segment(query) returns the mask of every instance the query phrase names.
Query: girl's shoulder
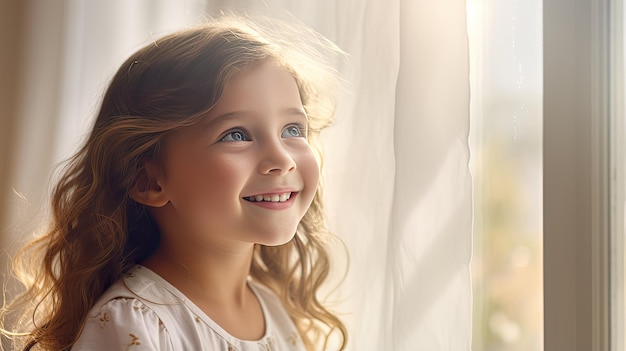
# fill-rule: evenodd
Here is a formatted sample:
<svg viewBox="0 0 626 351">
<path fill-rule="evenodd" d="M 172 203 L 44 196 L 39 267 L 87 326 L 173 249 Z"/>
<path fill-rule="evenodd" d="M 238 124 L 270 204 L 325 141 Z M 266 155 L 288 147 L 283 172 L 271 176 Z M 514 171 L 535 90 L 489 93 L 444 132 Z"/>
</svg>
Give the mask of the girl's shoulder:
<svg viewBox="0 0 626 351">
<path fill-rule="evenodd" d="M 169 333 L 159 313 L 152 308 L 146 298 L 150 299 L 151 285 L 148 279 L 128 280 L 136 275 L 136 268 L 133 268 L 125 277 L 112 285 L 98 300 L 87 315 L 83 329 L 77 341 L 72 347 L 72 351 L 85 350 L 174 350 Z"/>
<path fill-rule="evenodd" d="M 183 294 L 157 274 L 143 266 L 135 266 L 122 279 L 111 286 L 96 303 L 87 318 L 84 330 L 73 350 L 180 350 L 207 349 L 244 351 L 261 349 L 304 350 L 302 342 L 293 323 L 286 312 L 280 300 L 272 291 L 250 280 L 249 285 L 253 290 L 262 306 L 266 324 L 266 334 L 261 340 L 251 341 L 239 340 L 228 333 L 197 307 Z"/>
<path fill-rule="evenodd" d="M 71 350 L 94 350 L 98 351 L 125 350 L 141 351 L 146 350 L 167 350 L 200 349 L 200 338 L 184 338 L 184 331 L 193 326 L 193 318 L 187 313 L 184 303 L 178 295 L 169 291 L 167 286 L 160 281 L 160 277 L 145 267 L 137 265 L 128 271 L 121 279 L 110 286 L 107 290 L 96 302 L 88 314 L 82 332 Z"/>
<path fill-rule="evenodd" d="M 95 306 L 88 315 L 79 338 L 72 348 L 72 351 L 85 350 L 173 350 L 169 334 L 158 315 L 139 299 L 127 297 L 117 297 L 106 302 Z"/>
</svg>

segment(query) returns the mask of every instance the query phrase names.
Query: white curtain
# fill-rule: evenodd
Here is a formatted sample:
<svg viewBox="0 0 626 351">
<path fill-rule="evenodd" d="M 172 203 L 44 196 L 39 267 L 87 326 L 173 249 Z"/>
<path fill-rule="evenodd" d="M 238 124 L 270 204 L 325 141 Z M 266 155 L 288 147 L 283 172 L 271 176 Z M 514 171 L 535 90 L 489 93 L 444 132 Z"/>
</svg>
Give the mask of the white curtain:
<svg viewBox="0 0 626 351">
<path fill-rule="evenodd" d="M 122 0 L 31 0 L 22 8 L 25 23 L 15 114 L 2 116 L 4 125 L 12 126 L 14 137 L 10 149 L 0 150 L 9 162 L 1 166 L 7 174 L 2 194 L 2 246 L 13 250 L 22 236 L 38 224 L 32 219 L 42 215 L 41 203 L 51 166 L 75 151 L 87 132 L 107 82 L 118 65 L 138 47 L 167 32 L 224 11 L 243 11 L 285 18 L 297 18 L 336 42 L 350 57 L 339 67 L 346 84 L 339 101 L 335 125 L 324 134 L 326 157 L 324 172 L 327 209 L 331 229 L 345 241 L 350 257 L 350 270 L 342 286 L 332 296 L 350 331 L 349 350 L 470 350 L 471 341 L 471 290 L 469 264 L 471 253 L 471 181 L 468 168 L 469 82 L 465 8 L 464 0 L 429 1 L 425 0 L 267 0 L 263 1 L 159 0 L 126 1 Z"/>
</svg>

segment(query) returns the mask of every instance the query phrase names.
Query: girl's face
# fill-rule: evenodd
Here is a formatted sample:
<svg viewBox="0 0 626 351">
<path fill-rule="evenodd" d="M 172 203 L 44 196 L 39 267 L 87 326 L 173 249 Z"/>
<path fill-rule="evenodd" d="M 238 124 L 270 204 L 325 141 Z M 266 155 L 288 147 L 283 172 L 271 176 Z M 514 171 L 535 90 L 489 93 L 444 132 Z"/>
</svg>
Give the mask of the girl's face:
<svg viewBox="0 0 626 351">
<path fill-rule="evenodd" d="M 222 96 L 203 124 L 175 132 L 165 142 L 163 157 L 163 169 L 156 181 L 169 202 L 154 212 L 164 237 L 179 240 L 185 236 L 198 245 L 241 242 L 278 245 L 289 241 L 295 233 L 299 222 L 311 204 L 318 184 L 319 168 L 306 137 L 307 121 L 295 80 L 290 73 L 273 63 L 265 63 L 253 69 L 235 76 L 226 85 Z"/>
</svg>

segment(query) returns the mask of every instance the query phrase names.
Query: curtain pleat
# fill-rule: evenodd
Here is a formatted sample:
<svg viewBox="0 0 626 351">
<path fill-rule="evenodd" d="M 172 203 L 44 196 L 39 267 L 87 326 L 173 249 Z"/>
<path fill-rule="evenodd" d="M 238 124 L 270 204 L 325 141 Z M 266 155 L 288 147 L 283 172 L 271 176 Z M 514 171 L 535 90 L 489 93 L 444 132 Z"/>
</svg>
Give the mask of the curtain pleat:
<svg viewBox="0 0 626 351">
<path fill-rule="evenodd" d="M 388 255 L 388 274 L 393 278 L 392 291 L 392 342 L 394 350 L 415 350 L 415 344 L 424 350 L 469 350 L 471 337 L 471 295 L 470 270 L 472 213 L 471 208 L 471 180 L 468 167 L 469 159 L 468 137 L 469 131 L 469 87 L 468 54 L 464 1 L 451 1 L 403 0 L 400 7 L 400 68 L 397 85 L 394 141 L 396 161 L 395 187 Z"/>
<path fill-rule="evenodd" d="M 87 133 L 107 83 L 117 67 L 136 48 L 169 31 L 192 24 L 225 11 L 259 13 L 281 18 L 296 18 L 333 40 L 348 54 L 339 67 L 345 83 L 339 97 L 335 124 L 324 132 L 324 182 L 329 226 L 345 243 L 350 256 L 350 267 L 341 287 L 330 295 L 350 331 L 349 350 L 469 350 L 471 341 L 471 290 L 469 266 L 471 250 L 471 181 L 468 168 L 469 96 L 468 57 L 464 1 L 388 0 L 297 1 L 279 0 L 251 1 L 178 1 L 66 0 L 63 7 L 52 8 L 52 2 L 30 1 L 29 39 L 24 51 L 27 70 L 21 71 L 17 114 L 7 117 L 17 124 L 16 140 L 10 151 L 15 162 L 2 170 L 7 180 L 0 193 L 5 210 L 2 228 L 3 246 L 24 236 L 27 220 L 41 213 L 40 199 L 45 192 L 52 165 L 74 152 Z M 30 205 L 6 189 L 13 188 L 25 195 Z"/>
</svg>

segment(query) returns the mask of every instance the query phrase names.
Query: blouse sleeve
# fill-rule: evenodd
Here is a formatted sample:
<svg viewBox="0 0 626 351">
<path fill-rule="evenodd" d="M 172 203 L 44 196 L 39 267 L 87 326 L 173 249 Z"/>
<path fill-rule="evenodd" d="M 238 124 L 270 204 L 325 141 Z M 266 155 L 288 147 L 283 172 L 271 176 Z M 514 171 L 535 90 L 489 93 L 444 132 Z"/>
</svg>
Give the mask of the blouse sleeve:
<svg viewBox="0 0 626 351">
<path fill-rule="evenodd" d="M 88 316 L 83 330 L 77 341 L 72 347 L 71 351 L 135 351 L 154 350 L 169 351 L 173 350 L 169 335 L 156 313 L 137 299 L 127 298 L 119 298 L 110 301 Z"/>
</svg>

